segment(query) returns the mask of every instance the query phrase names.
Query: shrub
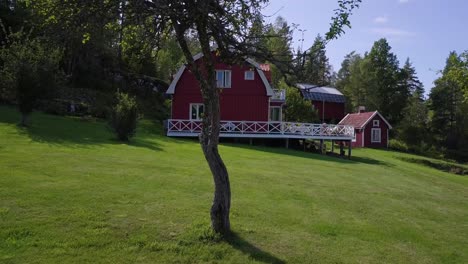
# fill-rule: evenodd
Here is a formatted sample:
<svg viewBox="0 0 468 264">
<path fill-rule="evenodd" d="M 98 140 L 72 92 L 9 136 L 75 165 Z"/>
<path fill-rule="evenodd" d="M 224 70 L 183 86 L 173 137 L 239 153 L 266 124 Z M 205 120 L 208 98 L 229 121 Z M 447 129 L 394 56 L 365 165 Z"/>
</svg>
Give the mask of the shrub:
<svg viewBox="0 0 468 264">
<path fill-rule="evenodd" d="M 406 143 L 400 140 L 394 139 L 390 139 L 389 143 L 389 147 L 390 149 L 399 151 L 404 152 L 408 152 L 409 150 L 409 149 Z"/>
<path fill-rule="evenodd" d="M 116 95 L 116 104 L 112 108 L 109 115 L 109 125 L 119 140 L 124 141 L 128 141 L 131 137 L 135 135 L 137 125 L 138 115 L 136 99 L 132 97 L 125 93 L 117 92 Z"/>
<path fill-rule="evenodd" d="M 319 120 L 318 113 L 313 107 L 312 103 L 308 100 L 303 98 L 297 88 L 287 86 L 282 80 L 279 87 L 286 89 L 286 104 L 287 106 L 285 110 L 285 120 L 293 122 L 316 122 Z"/>
</svg>

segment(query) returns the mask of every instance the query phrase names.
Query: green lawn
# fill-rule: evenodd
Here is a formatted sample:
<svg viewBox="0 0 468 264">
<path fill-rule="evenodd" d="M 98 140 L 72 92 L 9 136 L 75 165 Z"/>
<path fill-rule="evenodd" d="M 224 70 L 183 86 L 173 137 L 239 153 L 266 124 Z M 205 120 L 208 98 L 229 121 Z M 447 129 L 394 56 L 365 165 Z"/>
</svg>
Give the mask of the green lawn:
<svg viewBox="0 0 468 264">
<path fill-rule="evenodd" d="M 22 129 L 15 125 L 20 116 L 12 109 L 0 106 L 0 263 L 282 263 L 468 263 L 468 177 L 443 172 L 404 160 L 422 158 L 383 150 L 358 149 L 353 151 L 354 160 L 350 161 L 290 150 L 229 144 L 221 146 L 220 150 L 230 172 L 232 192 L 232 227 L 236 236 L 229 241 L 219 241 L 209 231 L 209 212 L 212 196 L 212 179 L 197 142 L 164 137 L 159 127 L 147 121 L 141 123 L 137 136 L 131 144 L 123 144 L 113 140 L 104 123 L 38 114 L 33 115 L 31 129 Z"/>
</svg>

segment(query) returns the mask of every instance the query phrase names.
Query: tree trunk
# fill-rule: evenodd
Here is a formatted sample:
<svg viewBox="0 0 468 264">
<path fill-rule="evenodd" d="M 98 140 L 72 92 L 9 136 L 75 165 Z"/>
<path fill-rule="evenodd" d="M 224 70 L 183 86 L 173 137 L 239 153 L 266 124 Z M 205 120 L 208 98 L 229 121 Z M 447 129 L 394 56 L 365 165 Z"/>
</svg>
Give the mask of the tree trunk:
<svg viewBox="0 0 468 264">
<path fill-rule="evenodd" d="M 199 40 L 203 55 L 203 61 L 200 66 L 195 62 L 185 39 L 185 29 L 177 23 L 177 18 L 172 18 L 177 39 L 182 50 L 187 60 L 188 64 L 200 85 L 204 106 L 204 115 L 202 118 L 202 130 L 200 136 L 200 143 L 206 160 L 212 173 L 215 189 L 213 203 L 211 209 L 211 225 L 214 231 L 227 236 L 230 232 L 230 221 L 229 217 L 230 213 L 231 197 L 230 185 L 228 173 L 225 165 L 218 151 L 219 136 L 220 128 L 220 109 L 219 90 L 216 85 L 215 64 L 210 47 L 210 40 L 207 30 L 207 15 L 205 16 L 200 16 L 196 23 L 196 28 L 199 36 Z M 198 7 L 204 10 L 208 9 L 202 6 L 208 3 L 201 1 Z"/>
<path fill-rule="evenodd" d="M 229 234 L 230 230 L 230 219 L 229 219 L 231 195 L 229 178 L 227 170 L 219 154 L 217 145 L 211 144 L 208 142 L 201 135 L 201 143 L 204 154 L 212 173 L 215 187 L 213 203 L 211 209 L 211 226 L 215 232 L 223 234 Z"/>
<path fill-rule="evenodd" d="M 201 134 L 200 135 L 200 143 L 206 160 L 212 173 L 215 189 L 213 203 L 211 209 L 211 225 L 214 231 L 221 234 L 226 235 L 230 233 L 230 221 L 229 217 L 230 211 L 231 197 L 230 184 L 227 169 L 218 151 L 220 123 L 220 112 L 218 88 L 214 85 L 210 85 L 201 90 L 204 98 L 205 111 L 205 115 L 202 120 L 203 125 Z"/>
<path fill-rule="evenodd" d="M 20 125 L 26 127 L 28 124 L 28 120 L 29 114 L 25 113 L 21 113 L 21 118 Z"/>
<path fill-rule="evenodd" d="M 200 138 L 201 147 L 211 171 L 213 178 L 215 187 L 213 203 L 211 209 L 211 224 L 214 231 L 227 236 L 230 232 L 230 221 L 229 216 L 230 212 L 231 196 L 229 177 L 226 167 L 218 151 L 219 136 L 220 130 L 220 108 L 219 89 L 216 84 L 215 69 L 208 38 L 205 31 L 199 27 L 198 30 L 204 58 L 204 65 L 206 69 L 205 74 L 196 74 L 199 78 L 203 100 L 205 107 L 205 114 L 202 119 L 203 126 Z"/>
</svg>

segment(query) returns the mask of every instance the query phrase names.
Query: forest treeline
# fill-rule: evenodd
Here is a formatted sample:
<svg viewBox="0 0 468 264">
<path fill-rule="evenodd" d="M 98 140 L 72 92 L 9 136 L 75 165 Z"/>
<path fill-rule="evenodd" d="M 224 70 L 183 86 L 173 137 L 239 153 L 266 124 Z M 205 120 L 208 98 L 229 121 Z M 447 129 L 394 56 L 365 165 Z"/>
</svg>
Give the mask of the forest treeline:
<svg viewBox="0 0 468 264">
<path fill-rule="evenodd" d="M 151 21 L 138 16 L 132 9 L 131 2 L 123 1 L 110 1 L 0 0 L 0 103 L 21 104 L 24 112 L 32 111 L 32 107 L 56 114 L 68 114 L 72 103 L 74 112 L 105 118 L 117 90 L 128 92 L 136 96 L 141 112 L 150 117 L 161 120 L 167 117 L 168 109 L 164 92 L 174 73 L 184 62 L 184 57 L 172 30 L 162 30 Z M 379 110 L 393 126 L 391 146 L 403 150 L 468 162 L 468 51 L 460 53 L 449 51 L 445 66 L 431 87 L 423 87 L 409 57 L 402 63 L 392 51 L 390 44 L 386 39 L 376 40 L 371 49 L 363 54 L 352 52 L 345 56 L 340 69 L 335 73 L 326 55 L 326 38 L 318 34 L 311 48 L 293 47 L 292 36 L 297 27 L 279 16 L 273 23 L 267 23 L 260 18 L 249 30 L 265 37 L 253 39 L 251 45 L 269 50 L 271 54 L 272 86 L 288 89 L 288 107 L 285 112 L 286 120 L 311 121 L 316 117 L 310 103 L 301 99 L 297 90 L 293 87 L 295 83 L 302 82 L 336 87 L 347 97 L 347 112 L 355 112 L 358 106 L 365 106 L 368 111 Z M 199 49 L 195 36 L 187 36 L 188 43 L 193 51 Z M 35 89 L 20 90 L 18 83 Z M 268 58 L 256 58 L 262 63 L 269 63 Z"/>
</svg>

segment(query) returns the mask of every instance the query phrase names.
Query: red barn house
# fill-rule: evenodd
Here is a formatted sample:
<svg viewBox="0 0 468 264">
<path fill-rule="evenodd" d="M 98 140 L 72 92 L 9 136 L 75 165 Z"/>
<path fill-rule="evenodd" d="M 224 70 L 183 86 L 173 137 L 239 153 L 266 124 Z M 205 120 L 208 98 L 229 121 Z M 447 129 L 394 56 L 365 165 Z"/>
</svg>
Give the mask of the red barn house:
<svg viewBox="0 0 468 264">
<path fill-rule="evenodd" d="M 346 125 L 354 127 L 355 131 L 355 140 L 352 141 L 352 147 L 364 147 L 379 148 L 388 147 L 389 139 L 389 130 L 393 128 L 388 122 L 379 112 L 375 111 L 376 112 L 362 112 L 350 114 L 346 115 L 339 123 L 339 125 Z"/>
<path fill-rule="evenodd" d="M 217 87 L 223 90 L 220 97 L 220 102 L 221 120 L 238 121 L 282 121 L 282 106 L 285 101 L 285 91 L 273 90 L 268 80 L 269 74 L 265 74 L 261 66 L 252 60 L 247 59 L 243 65 L 229 65 L 219 62 L 216 65 Z M 202 98 L 198 82 L 195 77 L 186 66 L 182 66 L 177 73 L 166 94 L 172 95 L 172 100 L 171 119 L 186 120 L 200 120 L 204 110 L 202 102 Z M 199 60 L 202 55 L 197 55 L 194 59 Z"/>
<path fill-rule="evenodd" d="M 270 74 L 268 65 L 261 65 L 250 59 L 246 59 L 241 65 L 228 65 L 218 60 L 215 65 L 217 86 L 221 90 L 220 95 L 220 137 L 243 138 L 257 138 L 312 139 L 350 141 L 354 138 L 354 131 L 352 126 L 287 122 L 283 120 L 282 110 L 287 95 L 284 90 L 276 90 L 271 87 L 270 80 Z M 172 96 L 171 117 L 167 122 L 167 135 L 174 137 L 197 137 L 201 131 L 204 109 L 200 86 L 194 75 L 187 66 L 182 66 L 175 76 L 166 93 Z M 194 56 L 195 63 L 199 63 L 204 58 L 200 53 Z"/>
<path fill-rule="evenodd" d="M 345 115 L 345 96 L 339 91 L 335 88 L 329 87 L 319 87 L 316 85 L 310 84 L 300 83 L 296 85 L 299 89 L 301 93 L 304 98 L 311 101 L 314 108 L 317 109 L 318 116 L 323 123 L 335 123 L 342 119 Z"/>
</svg>

